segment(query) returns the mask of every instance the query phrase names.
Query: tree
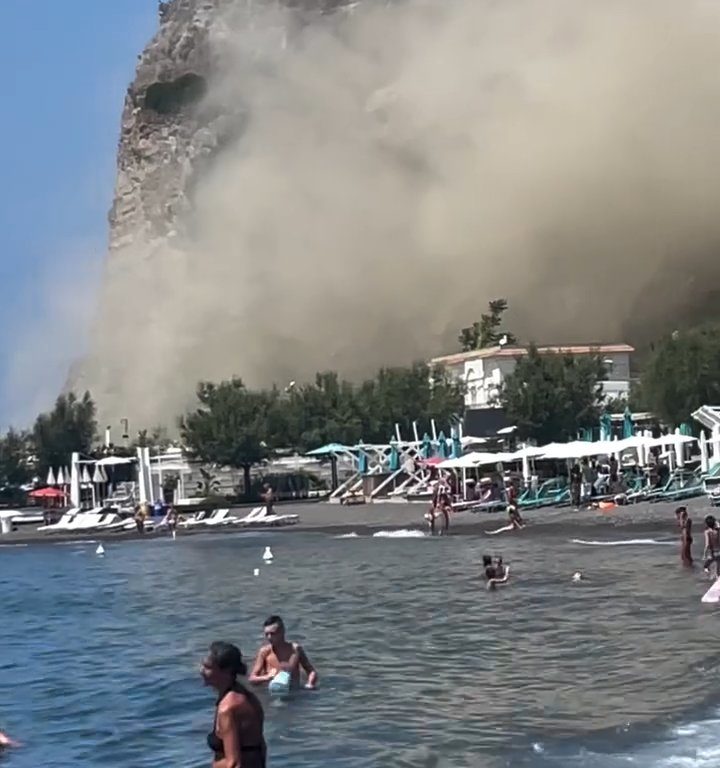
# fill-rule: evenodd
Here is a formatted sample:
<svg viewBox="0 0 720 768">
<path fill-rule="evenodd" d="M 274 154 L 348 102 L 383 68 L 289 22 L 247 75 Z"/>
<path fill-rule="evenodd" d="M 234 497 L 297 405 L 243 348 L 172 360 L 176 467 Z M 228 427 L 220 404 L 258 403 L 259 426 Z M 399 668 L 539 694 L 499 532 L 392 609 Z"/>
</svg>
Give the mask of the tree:
<svg viewBox="0 0 720 768">
<path fill-rule="evenodd" d="M 0 487 L 18 487 L 28 482 L 32 476 L 32 471 L 29 457 L 30 453 L 29 438 L 26 433 L 17 432 L 11 429 L 4 436 L 0 437 Z"/>
<path fill-rule="evenodd" d="M 91 452 L 97 429 L 95 404 L 89 392 L 85 392 L 82 398 L 78 399 L 74 393 L 58 396 L 52 411 L 38 415 L 31 433 L 35 451 L 38 471 L 43 475 L 50 467 L 67 466 L 72 452 L 77 451 L 87 454 Z"/>
<path fill-rule="evenodd" d="M 693 411 L 703 405 L 720 404 L 720 325 L 709 324 L 684 331 L 677 331 L 656 343 L 647 358 L 641 375 L 640 395 L 647 408 L 669 425 L 678 426 L 689 419 Z"/>
<path fill-rule="evenodd" d="M 603 399 L 601 382 L 606 378 L 606 372 L 600 357 L 594 355 L 578 357 L 560 354 L 540 354 L 536 346 L 531 345 L 526 356 L 519 358 L 513 373 L 506 378 L 500 394 L 500 401 L 505 410 L 507 417 L 517 428 L 518 436 L 522 439 L 532 438 L 543 444 L 555 441 L 565 441 L 575 439 L 579 430 L 593 427 L 598 423 Z"/>
<path fill-rule="evenodd" d="M 276 390 L 260 392 L 248 390 L 239 378 L 215 384 L 201 381 L 196 391 L 200 407 L 184 416 L 180 422 L 181 434 L 190 452 L 205 462 L 244 470 L 246 494 L 251 486 L 251 470 L 253 466 L 269 458 L 272 452 L 269 443 L 269 415 L 279 395 Z"/>
<path fill-rule="evenodd" d="M 495 346 L 505 337 L 507 345 L 513 345 L 517 343 L 517 338 L 509 332 L 501 330 L 503 316 L 508 307 L 508 301 L 502 298 L 489 301 L 488 313 L 482 314 L 479 322 L 474 322 L 471 326 L 462 329 L 458 338 L 463 352 Z"/>
</svg>

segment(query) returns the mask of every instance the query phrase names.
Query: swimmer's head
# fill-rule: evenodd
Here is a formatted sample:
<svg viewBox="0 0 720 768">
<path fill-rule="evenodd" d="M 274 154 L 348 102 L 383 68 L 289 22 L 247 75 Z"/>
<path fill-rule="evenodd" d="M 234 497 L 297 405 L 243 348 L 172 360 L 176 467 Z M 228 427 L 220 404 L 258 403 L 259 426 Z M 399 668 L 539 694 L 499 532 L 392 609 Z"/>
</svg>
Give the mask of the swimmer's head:
<svg viewBox="0 0 720 768">
<path fill-rule="evenodd" d="M 482 559 L 484 569 L 488 567 L 492 565 L 492 557 L 488 555 L 484 555 Z"/>
<path fill-rule="evenodd" d="M 235 645 L 226 642 L 216 641 L 211 644 L 209 651 L 201 666 L 201 674 L 205 684 L 219 690 L 227 690 L 234 684 L 238 675 L 245 675 L 248 671 L 243 661 L 240 649 Z"/>
<path fill-rule="evenodd" d="M 716 527 L 716 518 L 712 515 L 707 515 L 704 521 L 707 528 L 711 529 Z"/>
<path fill-rule="evenodd" d="M 277 615 L 272 615 L 265 620 L 263 628 L 263 633 L 266 641 L 273 645 L 283 641 L 285 630 L 283 621 L 281 617 Z"/>
</svg>

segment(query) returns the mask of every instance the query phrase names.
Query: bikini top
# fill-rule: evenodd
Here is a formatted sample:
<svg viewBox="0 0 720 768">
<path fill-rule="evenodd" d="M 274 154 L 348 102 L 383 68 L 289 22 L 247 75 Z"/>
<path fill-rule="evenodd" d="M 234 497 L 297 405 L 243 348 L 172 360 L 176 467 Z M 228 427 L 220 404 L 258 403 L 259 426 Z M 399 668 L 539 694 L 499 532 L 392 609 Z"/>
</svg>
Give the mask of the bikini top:
<svg viewBox="0 0 720 768">
<path fill-rule="evenodd" d="M 220 704 L 227 694 L 231 692 L 235 692 L 245 694 L 246 692 L 241 686 L 232 688 L 220 695 L 216 703 L 215 712 L 212 731 L 207 736 L 207 742 L 209 749 L 215 754 L 215 760 L 221 760 L 224 756 L 224 745 L 222 739 L 218 737 L 216 732 L 217 716 L 217 711 Z M 264 753 L 265 746 L 263 742 L 251 745 L 242 745 L 241 748 L 242 753 Z M 249 698 L 249 700 L 254 709 L 256 705 Z"/>
</svg>

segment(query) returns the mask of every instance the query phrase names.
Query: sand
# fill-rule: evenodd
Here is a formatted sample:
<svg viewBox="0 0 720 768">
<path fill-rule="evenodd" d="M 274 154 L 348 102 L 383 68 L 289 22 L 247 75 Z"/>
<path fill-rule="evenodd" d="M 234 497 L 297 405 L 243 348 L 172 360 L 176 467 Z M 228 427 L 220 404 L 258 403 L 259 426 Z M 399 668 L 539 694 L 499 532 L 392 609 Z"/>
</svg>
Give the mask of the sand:
<svg viewBox="0 0 720 768">
<path fill-rule="evenodd" d="M 298 514 L 301 520 L 296 525 L 272 528 L 271 530 L 285 533 L 310 532 L 334 534 L 356 533 L 360 534 L 407 529 L 427 530 L 423 517 L 428 507 L 423 503 L 378 503 L 350 506 L 318 502 L 319 503 L 276 505 L 276 512 Z M 607 523 L 609 533 L 617 532 L 618 528 L 631 529 L 633 535 L 675 535 L 673 510 L 677 504 L 658 503 L 654 504 L 641 503 L 605 512 L 590 510 L 575 511 L 569 508 L 549 508 L 522 512 L 528 527 L 520 533 L 504 533 L 499 536 L 531 536 L 534 528 L 541 528 L 544 533 L 582 537 L 584 528 L 597 525 L 600 520 Z M 77 532 L 47 533 L 28 528 L 0 536 L 0 546 L 34 544 L 39 545 L 82 540 L 103 541 L 150 540 L 168 537 L 167 531 L 139 534 L 135 531 L 122 533 L 102 532 Z M 466 513 L 453 514 L 449 535 L 480 535 L 504 525 L 507 520 L 505 513 Z M 199 526 L 192 529 L 178 529 L 178 537 L 201 535 L 221 535 L 240 530 L 258 530 L 267 528 L 228 526 L 207 527 Z M 706 497 L 686 502 L 698 530 L 702 530 L 702 518 L 711 511 Z M 242 517 L 248 513 L 248 507 L 232 509 L 231 514 Z"/>
</svg>

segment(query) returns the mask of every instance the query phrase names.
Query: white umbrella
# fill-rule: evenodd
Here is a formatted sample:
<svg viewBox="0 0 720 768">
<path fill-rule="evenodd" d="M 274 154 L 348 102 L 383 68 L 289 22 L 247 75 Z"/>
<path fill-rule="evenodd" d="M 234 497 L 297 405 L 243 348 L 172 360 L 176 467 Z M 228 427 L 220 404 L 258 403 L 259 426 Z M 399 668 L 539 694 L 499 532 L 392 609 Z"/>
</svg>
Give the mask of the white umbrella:
<svg viewBox="0 0 720 768">
<path fill-rule="evenodd" d="M 103 475 L 100 467 L 96 465 L 94 471 L 92 478 L 92 483 L 99 484 L 104 482 Z"/>
<path fill-rule="evenodd" d="M 84 484 L 91 484 L 92 482 L 87 466 L 86 464 L 82 469 L 81 482 Z"/>
<path fill-rule="evenodd" d="M 65 480 L 62 467 L 59 467 L 57 471 L 56 480 L 57 486 L 61 486 L 65 484 Z"/>
<path fill-rule="evenodd" d="M 708 444 L 706 435 L 704 429 L 700 433 L 700 439 L 699 444 L 700 450 L 701 472 L 706 474 L 709 470 Z"/>
<path fill-rule="evenodd" d="M 52 466 L 50 469 L 49 467 L 46 483 L 49 486 L 55 486 L 56 484 L 56 480 Z"/>
<path fill-rule="evenodd" d="M 106 472 L 104 466 L 100 465 L 99 468 L 100 473 L 101 477 L 101 482 L 105 483 L 109 482 L 107 473 Z"/>
<path fill-rule="evenodd" d="M 66 466 L 64 469 L 64 475 L 66 484 L 70 485 L 71 481 L 71 473 L 70 469 Z"/>
</svg>

